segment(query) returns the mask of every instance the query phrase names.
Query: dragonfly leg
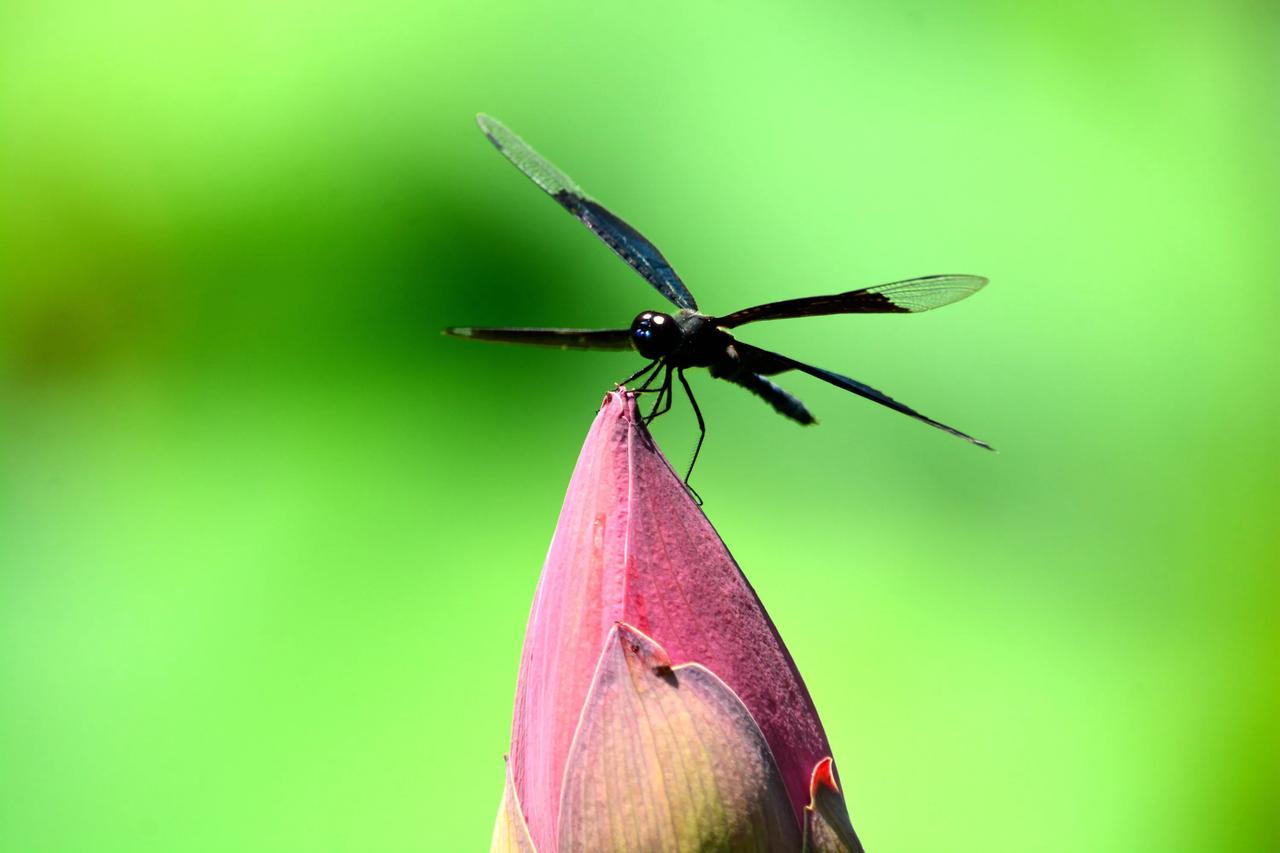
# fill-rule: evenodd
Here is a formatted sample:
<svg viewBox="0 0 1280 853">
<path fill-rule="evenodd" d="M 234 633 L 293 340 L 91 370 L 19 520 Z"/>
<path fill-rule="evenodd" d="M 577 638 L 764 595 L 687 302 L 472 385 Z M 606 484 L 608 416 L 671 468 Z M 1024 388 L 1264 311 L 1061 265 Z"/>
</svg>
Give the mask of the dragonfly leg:
<svg viewBox="0 0 1280 853">
<path fill-rule="evenodd" d="M 706 425 L 689 383 L 685 376 L 682 368 L 676 373 L 688 397 L 697 420 L 700 432 L 693 456 L 686 473 L 684 481 L 687 486 L 698 457 L 706 435 Z M 694 492 L 694 498 L 698 498 L 696 492 Z M 697 499 L 701 506 L 701 498 Z"/>
<path fill-rule="evenodd" d="M 655 364 L 651 373 L 646 377 L 644 381 L 636 390 L 637 393 L 645 393 L 654 390 L 649 387 L 653 380 L 657 378 L 661 371 L 661 360 L 659 359 Z M 661 394 L 661 386 L 656 390 Z"/>
<path fill-rule="evenodd" d="M 672 403 L 672 376 L 673 368 L 667 365 L 662 384 L 658 392 L 658 396 L 651 411 L 645 420 L 646 425 L 654 419 L 670 410 Z"/>
<path fill-rule="evenodd" d="M 656 374 L 656 370 L 660 363 L 660 359 L 655 359 L 622 381 L 615 383 L 615 387 L 624 387 L 641 376 L 652 371 Z M 646 387 L 652 379 L 652 374 L 645 382 L 640 390 Z"/>
</svg>

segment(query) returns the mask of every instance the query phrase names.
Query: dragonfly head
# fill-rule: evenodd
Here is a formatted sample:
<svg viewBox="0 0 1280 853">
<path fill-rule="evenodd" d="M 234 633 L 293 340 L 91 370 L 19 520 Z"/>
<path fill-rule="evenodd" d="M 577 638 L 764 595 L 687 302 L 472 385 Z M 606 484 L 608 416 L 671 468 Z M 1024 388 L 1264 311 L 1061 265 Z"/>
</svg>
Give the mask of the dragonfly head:
<svg viewBox="0 0 1280 853">
<path fill-rule="evenodd" d="M 682 333 L 676 321 L 671 315 L 659 312 L 647 311 L 637 315 L 631 326 L 632 341 L 637 351 L 645 358 L 656 359 L 670 354 L 678 348 L 682 339 Z"/>
</svg>

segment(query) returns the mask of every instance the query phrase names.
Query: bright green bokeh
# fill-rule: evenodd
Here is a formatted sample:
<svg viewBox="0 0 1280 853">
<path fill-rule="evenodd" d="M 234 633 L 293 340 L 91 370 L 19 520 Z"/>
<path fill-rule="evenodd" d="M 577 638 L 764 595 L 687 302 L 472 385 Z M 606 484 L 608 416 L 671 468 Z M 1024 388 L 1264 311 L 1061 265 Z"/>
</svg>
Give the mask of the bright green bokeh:
<svg viewBox="0 0 1280 853">
<path fill-rule="evenodd" d="M 476 346 L 437 335 L 444 324 L 617 325 L 658 302 L 645 285 L 496 155 L 471 122 L 479 109 L 501 118 L 659 244 L 709 311 L 935 272 L 981 272 L 994 282 L 973 300 L 926 315 L 811 319 L 749 329 L 743 337 L 855 376 L 995 444 L 995 457 L 804 377 L 786 379 L 823 423 L 799 430 L 738 389 L 695 379 L 711 432 L 696 478 L 708 512 L 765 601 L 808 681 L 837 753 L 855 822 L 869 849 L 888 851 L 1268 851 L 1277 848 L 1277 322 L 1280 318 L 1277 11 L 1266 3 L 646 4 L 643 13 L 605 4 L 9 2 L 0 7 L 0 847 L 7 851 L 384 851 L 485 849 L 498 800 L 523 623 L 569 473 L 599 398 L 636 358 Z M 678 465 L 693 448 L 693 421 L 683 405 L 655 431 Z"/>
</svg>

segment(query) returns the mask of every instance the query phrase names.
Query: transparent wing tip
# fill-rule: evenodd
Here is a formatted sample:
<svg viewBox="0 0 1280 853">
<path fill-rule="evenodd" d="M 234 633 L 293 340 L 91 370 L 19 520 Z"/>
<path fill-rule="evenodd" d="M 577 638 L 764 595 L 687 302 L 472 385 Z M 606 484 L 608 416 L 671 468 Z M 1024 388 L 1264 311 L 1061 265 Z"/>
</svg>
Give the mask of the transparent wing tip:
<svg viewBox="0 0 1280 853">
<path fill-rule="evenodd" d="M 509 134 L 509 131 L 494 119 L 482 113 L 476 116 L 478 125 L 488 140 L 501 152 L 506 153 L 505 148 L 499 137 L 504 133 Z"/>
</svg>

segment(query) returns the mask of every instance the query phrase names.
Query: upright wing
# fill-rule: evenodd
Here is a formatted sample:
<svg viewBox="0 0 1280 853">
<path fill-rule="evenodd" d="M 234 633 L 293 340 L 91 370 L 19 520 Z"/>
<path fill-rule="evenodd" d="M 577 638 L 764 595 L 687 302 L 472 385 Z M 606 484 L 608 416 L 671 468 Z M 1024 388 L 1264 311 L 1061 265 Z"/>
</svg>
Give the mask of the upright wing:
<svg viewBox="0 0 1280 853">
<path fill-rule="evenodd" d="M 747 323 L 764 320 L 851 313 L 911 313 L 925 311 L 958 301 L 974 293 L 987 283 L 987 278 L 965 275 L 936 275 L 889 283 L 833 295 L 800 298 L 770 303 L 743 309 L 717 319 L 716 324 L 722 327 L 731 328 Z"/>
<path fill-rule="evenodd" d="M 570 349 L 625 350 L 633 349 L 630 329 L 585 330 L 581 329 L 486 327 L 452 327 L 442 330 L 447 335 L 485 341 Z"/>
<path fill-rule="evenodd" d="M 501 153 L 562 206 L 581 221 L 666 298 L 678 307 L 697 310 L 696 301 L 671 266 L 655 246 L 631 226 L 588 197 L 568 176 L 546 160 L 514 133 L 492 117 L 480 113 L 476 118 L 480 128 Z"/>
<path fill-rule="evenodd" d="M 782 355 L 735 341 L 733 345 L 744 368 L 763 375 L 771 375 L 793 369 L 800 371 L 945 431 L 986 449 L 993 450 L 988 444 L 956 429 L 934 420 L 891 398 L 879 391 L 848 377 L 805 364 Z"/>
</svg>

